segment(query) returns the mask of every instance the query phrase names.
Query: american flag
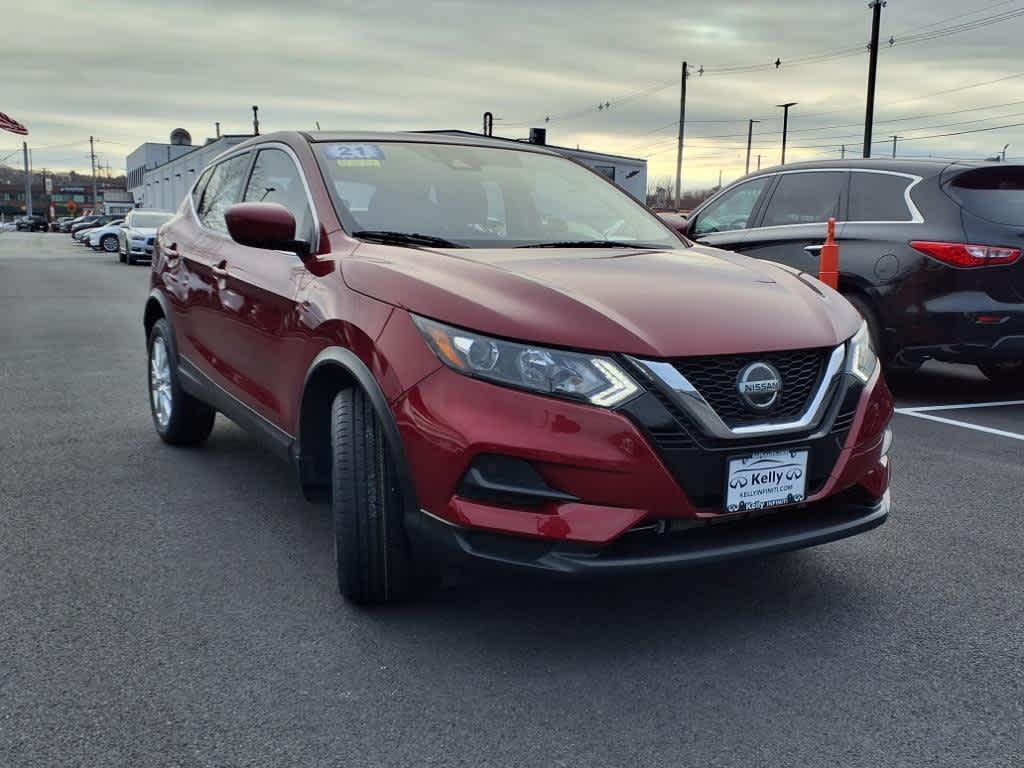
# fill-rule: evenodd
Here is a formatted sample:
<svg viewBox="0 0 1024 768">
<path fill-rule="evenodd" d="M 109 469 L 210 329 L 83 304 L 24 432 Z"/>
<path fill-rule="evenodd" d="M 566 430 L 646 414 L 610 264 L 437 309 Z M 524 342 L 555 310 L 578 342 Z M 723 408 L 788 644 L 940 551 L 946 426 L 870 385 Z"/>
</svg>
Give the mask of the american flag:
<svg viewBox="0 0 1024 768">
<path fill-rule="evenodd" d="M 0 129 L 5 130 L 20 135 L 28 135 L 28 131 L 25 126 L 0 111 Z"/>
</svg>

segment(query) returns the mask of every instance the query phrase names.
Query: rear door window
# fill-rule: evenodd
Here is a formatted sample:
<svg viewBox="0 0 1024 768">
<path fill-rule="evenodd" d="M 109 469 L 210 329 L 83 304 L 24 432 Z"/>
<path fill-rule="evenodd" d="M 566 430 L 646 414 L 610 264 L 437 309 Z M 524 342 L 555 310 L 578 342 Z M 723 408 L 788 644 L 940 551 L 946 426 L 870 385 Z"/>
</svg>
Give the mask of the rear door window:
<svg viewBox="0 0 1024 768">
<path fill-rule="evenodd" d="M 198 217 L 203 225 L 218 232 L 227 233 L 227 228 L 224 216 L 227 209 L 239 200 L 246 170 L 251 156 L 246 153 L 225 160 L 214 167 L 203 195 Z"/>
<path fill-rule="evenodd" d="M 847 220 L 851 222 L 912 222 L 914 218 L 907 204 L 906 195 L 907 190 L 914 180 L 908 177 L 889 174 L 862 172 L 853 172 L 851 178 L 849 212 Z"/>
<path fill-rule="evenodd" d="M 948 193 L 968 212 L 978 217 L 992 222 L 1017 226 L 1024 226 L 1024 167 L 1018 166 L 980 168 L 959 174 L 947 186 Z"/>
<path fill-rule="evenodd" d="M 823 172 L 804 172 L 783 174 L 768 206 L 762 226 L 780 226 L 819 223 L 825 222 L 831 217 L 841 218 L 840 214 L 843 189 L 847 179 L 847 172 Z"/>
<path fill-rule="evenodd" d="M 771 182 L 773 177 L 767 176 L 745 182 L 726 192 L 715 201 L 708 205 L 699 215 L 691 233 L 695 237 L 720 232 L 743 230 L 748 228 L 759 199 Z"/>
</svg>

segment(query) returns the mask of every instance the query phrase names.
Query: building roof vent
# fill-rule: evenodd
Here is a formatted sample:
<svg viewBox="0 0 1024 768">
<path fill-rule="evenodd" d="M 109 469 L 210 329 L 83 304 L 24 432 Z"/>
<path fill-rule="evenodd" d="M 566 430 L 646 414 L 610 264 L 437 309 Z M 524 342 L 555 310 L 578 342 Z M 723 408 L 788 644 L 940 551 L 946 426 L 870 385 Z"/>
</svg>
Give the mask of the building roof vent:
<svg viewBox="0 0 1024 768">
<path fill-rule="evenodd" d="M 182 128 L 175 128 L 170 135 L 170 144 L 178 146 L 192 146 L 192 139 L 190 133 L 186 130 Z"/>
</svg>

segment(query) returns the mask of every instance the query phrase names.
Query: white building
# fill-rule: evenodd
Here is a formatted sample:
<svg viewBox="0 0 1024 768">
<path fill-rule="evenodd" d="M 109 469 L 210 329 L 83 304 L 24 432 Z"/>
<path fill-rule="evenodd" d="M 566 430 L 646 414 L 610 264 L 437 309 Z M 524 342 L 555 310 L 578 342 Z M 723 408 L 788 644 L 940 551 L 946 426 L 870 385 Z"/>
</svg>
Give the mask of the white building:
<svg viewBox="0 0 1024 768">
<path fill-rule="evenodd" d="M 201 146 L 193 146 L 189 134 L 180 128 L 171 133 L 171 143 L 163 144 L 149 142 L 141 145 L 127 157 L 127 185 L 136 207 L 157 210 L 172 211 L 178 208 L 194 181 L 210 161 L 227 149 L 252 137 L 248 135 L 226 135 L 211 139 Z"/>
</svg>

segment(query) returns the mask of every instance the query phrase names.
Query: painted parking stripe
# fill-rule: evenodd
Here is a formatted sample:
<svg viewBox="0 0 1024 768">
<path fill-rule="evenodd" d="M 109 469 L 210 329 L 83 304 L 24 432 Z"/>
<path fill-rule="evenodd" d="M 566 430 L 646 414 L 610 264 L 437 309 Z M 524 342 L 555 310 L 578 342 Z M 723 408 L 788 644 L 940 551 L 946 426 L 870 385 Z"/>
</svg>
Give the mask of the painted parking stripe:
<svg viewBox="0 0 1024 768">
<path fill-rule="evenodd" d="M 914 407 L 897 409 L 898 412 L 910 415 L 920 413 L 938 411 L 963 410 L 979 408 L 1018 406 L 1024 406 L 1024 400 L 1017 400 L 1013 401 L 1003 401 L 978 403 Z"/>
<path fill-rule="evenodd" d="M 1007 438 L 1024 441 L 1024 434 L 1017 433 L 934 415 L 930 412 L 939 411 L 970 410 L 969 409 L 1014 406 L 1024 406 L 1024 400 L 982 403 L 904 408 L 897 408 L 895 413 L 917 418 Z"/>
</svg>

